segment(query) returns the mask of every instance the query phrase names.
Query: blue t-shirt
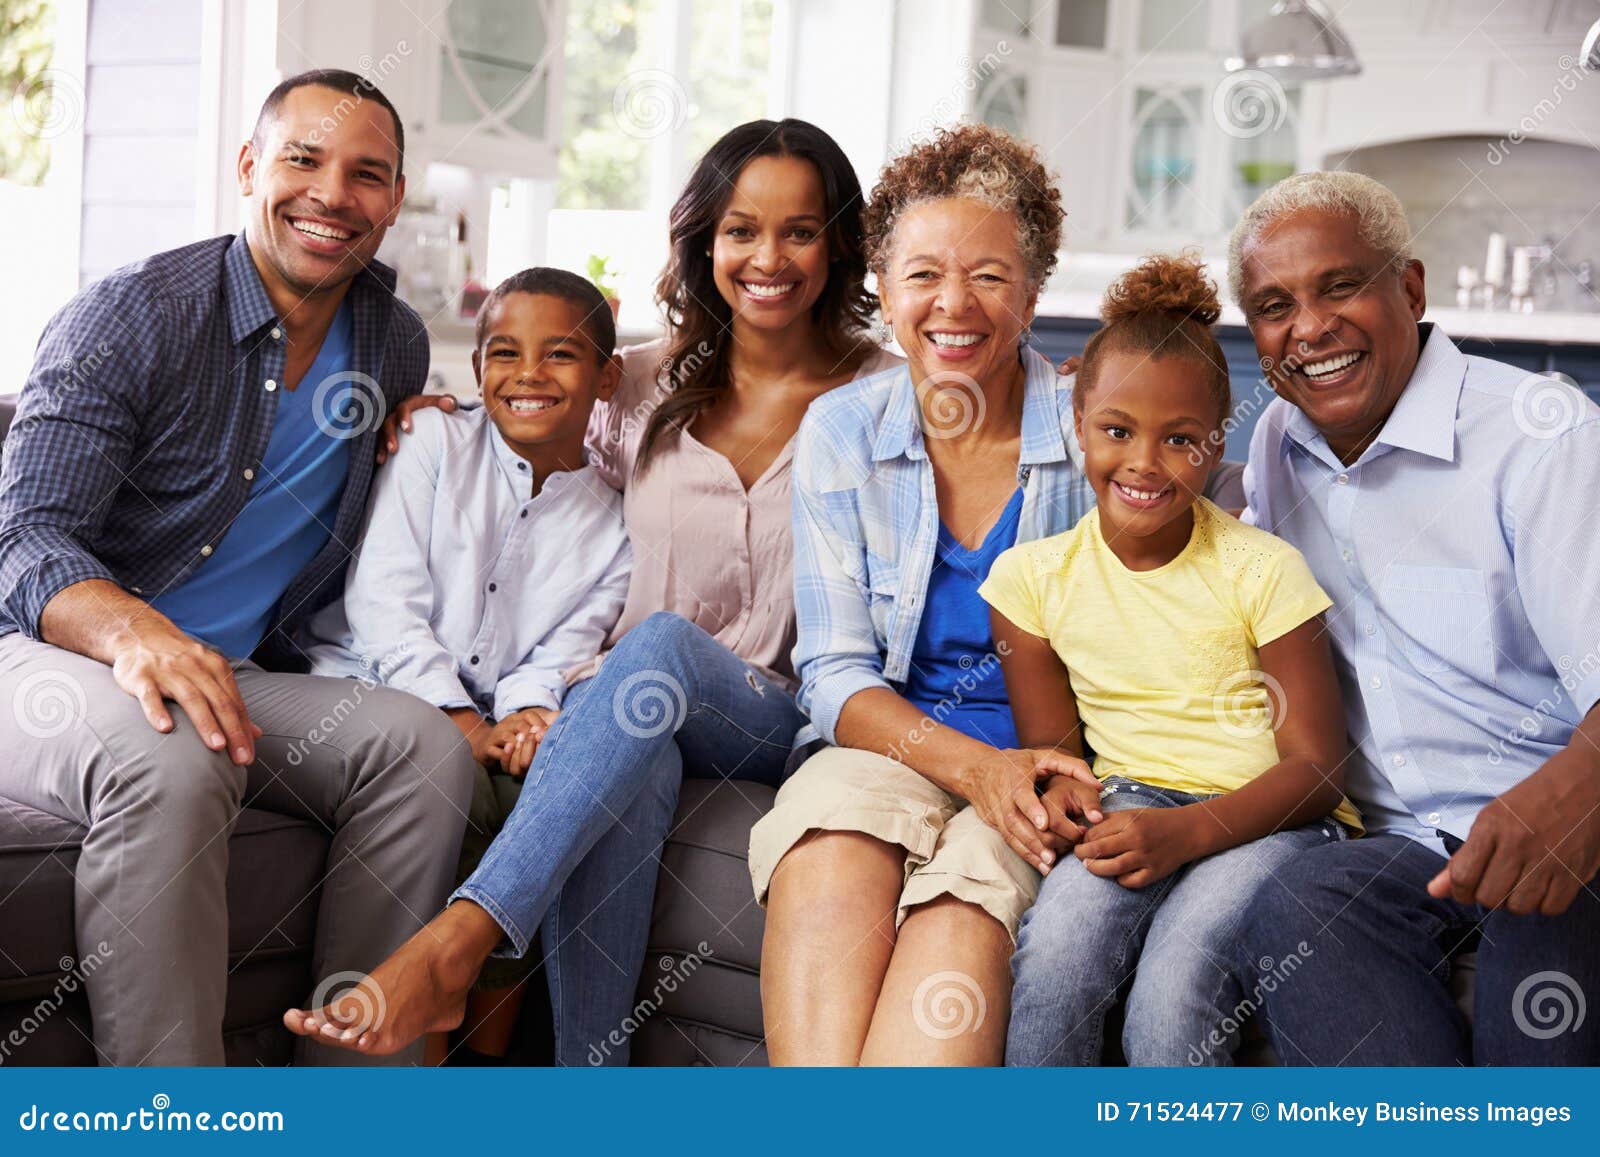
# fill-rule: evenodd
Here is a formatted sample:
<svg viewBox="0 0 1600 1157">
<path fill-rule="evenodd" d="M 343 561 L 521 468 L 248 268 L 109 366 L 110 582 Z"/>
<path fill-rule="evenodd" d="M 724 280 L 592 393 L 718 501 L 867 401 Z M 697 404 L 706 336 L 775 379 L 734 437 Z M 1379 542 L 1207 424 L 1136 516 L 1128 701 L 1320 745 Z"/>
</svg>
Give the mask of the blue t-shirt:
<svg viewBox="0 0 1600 1157">
<path fill-rule="evenodd" d="M 925 609 L 913 647 L 910 673 L 903 695 L 925 711 L 931 719 L 998 748 L 1016 748 L 1017 736 L 999 661 L 994 649 L 988 604 L 977 593 L 997 557 L 1016 543 L 1023 493 L 1019 487 L 977 550 L 966 550 L 941 523 L 933 567 L 930 575 Z"/>
<path fill-rule="evenodd" d="M 339 308 L 314 362 L 294 390 L 278 389 L 272 432 L 245 505 L 214 550 L 185 580 L 150 601 L 186 633 L 237 659 L 247 657 L 268 633 L 274 608 L 293 579 L 329 541 L 347 475 L 349 455 L 348 424 L 338 417 L 350 394 L 350 383 L 339 375 L 348 374 L 352 363 L 352 316 L 348 300 Z"/>
</svg>

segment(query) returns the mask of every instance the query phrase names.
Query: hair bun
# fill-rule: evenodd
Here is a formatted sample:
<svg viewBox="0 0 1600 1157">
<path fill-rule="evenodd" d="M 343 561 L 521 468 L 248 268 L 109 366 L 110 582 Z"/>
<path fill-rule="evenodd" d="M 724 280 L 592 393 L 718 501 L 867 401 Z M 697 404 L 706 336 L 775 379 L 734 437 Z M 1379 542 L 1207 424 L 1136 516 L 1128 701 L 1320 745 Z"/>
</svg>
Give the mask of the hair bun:
<svg viewBox="0 0 1600 1157">
<path fill-rule="evenodd" d="M 1107 290 L 1101 309 L 1102 320 L 1108 325 L 1143 314 L 1172 313 L 1210 327 L 1221 317 L 1221 307 L 1215 284 L 1205 273 L 1203 261 L 1197 251 L 1186 251 L 1180 254 L 1152 254 L 1116 280 Z"/>
</svg>

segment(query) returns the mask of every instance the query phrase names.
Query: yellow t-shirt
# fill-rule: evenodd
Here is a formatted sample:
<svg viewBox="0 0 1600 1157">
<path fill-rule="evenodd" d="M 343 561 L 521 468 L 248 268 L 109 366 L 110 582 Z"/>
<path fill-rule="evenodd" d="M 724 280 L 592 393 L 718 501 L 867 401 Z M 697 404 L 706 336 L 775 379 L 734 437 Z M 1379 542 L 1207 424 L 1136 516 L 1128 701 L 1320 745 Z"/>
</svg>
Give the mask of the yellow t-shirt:
<svg viewBox="0 0 1600 1157">
<path fill-rule="evenodd" d="M 1272 712 L 1282 710 L 1281 693 L 1275 702 L 1259 666 L 1257 648 L 1284 635 L 1332 605 L 1297 549 L 1267 532 L 1243 524 L 1203 498 L 1195 502 L 1195 526 L 1187 547 L 1167 565 L 1144 573 L 1127 569 L 1103 541 L 1097 509 L 1066 533 L 1012 547 L 997 559 L 979 593 L 1019 629 L 1048 640 L 1067 668 L 1098 777 L 1120 776 L 1192 794 L 1215 794 L 1237 788 L 1278 762 Z M 1359 815 L 1347 800 L 1334 813 L 1344 823 L 1359 830 Z"/>
</svg>

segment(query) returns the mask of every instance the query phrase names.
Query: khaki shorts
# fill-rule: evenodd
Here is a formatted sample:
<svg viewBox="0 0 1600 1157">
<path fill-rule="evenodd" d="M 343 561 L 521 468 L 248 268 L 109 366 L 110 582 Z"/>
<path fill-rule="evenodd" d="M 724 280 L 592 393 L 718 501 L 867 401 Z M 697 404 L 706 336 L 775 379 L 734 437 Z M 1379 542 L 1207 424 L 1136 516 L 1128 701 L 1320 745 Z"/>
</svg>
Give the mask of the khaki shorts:
<svg viewBox="0 0 1600 1157">
<path fill-rule="evenodd" d="M 808 759 L 780 789 L 774 808 L 752 829 L 749 863 L 757 899 L 764 907 L 772 877 L 782 857 L 813 830 L 860 832 L 905 849 L 904 883 L 897 910 L 897 927 L 913 907 L 947 895 L 978 906 L 1002 924 L 1014 941 L 1022 915 L 1035 899 L 1041 878 L 964 800 L 948 793 L 906 765 L 869 751 L 830 746 Z"/>
</svg>

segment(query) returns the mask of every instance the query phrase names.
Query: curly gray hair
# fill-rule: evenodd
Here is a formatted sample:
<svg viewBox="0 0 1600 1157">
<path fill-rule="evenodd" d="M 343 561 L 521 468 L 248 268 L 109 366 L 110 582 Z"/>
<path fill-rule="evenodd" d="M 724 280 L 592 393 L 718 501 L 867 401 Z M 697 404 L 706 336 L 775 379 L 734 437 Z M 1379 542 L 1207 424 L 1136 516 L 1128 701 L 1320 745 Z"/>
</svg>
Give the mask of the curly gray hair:
<svg viewBox="0 0 1600 1157">
<path fill-rule="evenodd" d="M 1365 174 L 1346 171 L 1315 171 L 1297 174 L 1275 183 L 1245 211 L 1231 234 L 1228 257 L 1229 289 L 1236 303 L 1242 300 L 1244 250 L 1254 243 L 1269 224 L 1281 217 L 1307 208 L 1355 215 L 1361 237 L 1391 261 L 1406 262 L 1413 259 L 1411 230 L 1401 202 L 1389 188 Z"/>
</svg>

